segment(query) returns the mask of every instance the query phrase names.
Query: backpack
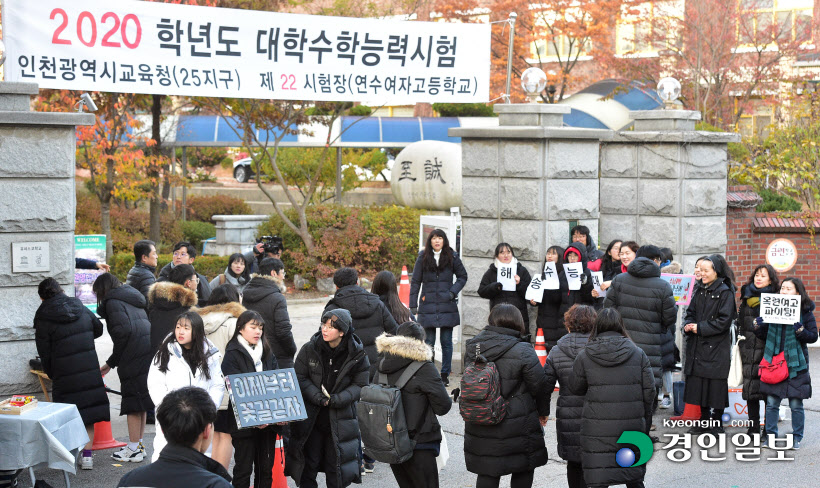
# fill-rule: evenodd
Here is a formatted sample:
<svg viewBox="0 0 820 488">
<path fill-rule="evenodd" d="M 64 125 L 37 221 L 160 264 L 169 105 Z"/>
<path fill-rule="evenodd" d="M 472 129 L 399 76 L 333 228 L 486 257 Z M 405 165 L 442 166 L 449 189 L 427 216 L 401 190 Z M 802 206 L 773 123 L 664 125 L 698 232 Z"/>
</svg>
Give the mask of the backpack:
<svg viewBox="0 0 820 488">
<path fill-rule="evenodd" d="M 500 375 L 494 362 L 487 361 L 485 357 L 480 354 L 480 342 L 476 346 L 476 360 L 466 368 L 460 383 L 459 410 L 464 421 L 480 425 L 496 425 L 504 419 L 508 402 L 501 394 L 501 388 Z M 503 352 L 500 357 L 517 343 L 513 344 Z"/>
<path fill-rule="evenodd" d="M 361 389 L 360 401 L 355 406 L 365 454 L 378 461 L 390 464 L 400 464 L 412 458 L 416 442 L 410 439 L 402 401 L 401 390 L 412 377 L 425 363 L 420 361 L 414 361 L 407 366 L 398 379 L 394 386 L 389 386 L 387 375 L 379 372 L 377 377 L 378 382 L 366 386 Z"/>
</svg>

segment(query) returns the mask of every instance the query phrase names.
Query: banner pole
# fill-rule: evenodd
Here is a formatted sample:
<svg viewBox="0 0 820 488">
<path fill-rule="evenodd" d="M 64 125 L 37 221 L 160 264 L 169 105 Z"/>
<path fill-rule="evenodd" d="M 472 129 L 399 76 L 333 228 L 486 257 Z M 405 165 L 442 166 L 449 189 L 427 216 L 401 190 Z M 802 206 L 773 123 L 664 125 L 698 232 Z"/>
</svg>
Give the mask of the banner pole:
<svg viewBox="0 0 820 488">
<path fill-rule="evenodd" d="M 505 103 L 510 104 L 511 102 L 511 78 L 512 70 L 513 50 L 513 46 L 515 30 L 515 24 L 517 15 L 514 11 L 509 14 L 509 21 L 510 29 L 508 47 L 507 72 L 506 79 L 506 87 L 504 96 L 505 98 Z"/>
</svg>

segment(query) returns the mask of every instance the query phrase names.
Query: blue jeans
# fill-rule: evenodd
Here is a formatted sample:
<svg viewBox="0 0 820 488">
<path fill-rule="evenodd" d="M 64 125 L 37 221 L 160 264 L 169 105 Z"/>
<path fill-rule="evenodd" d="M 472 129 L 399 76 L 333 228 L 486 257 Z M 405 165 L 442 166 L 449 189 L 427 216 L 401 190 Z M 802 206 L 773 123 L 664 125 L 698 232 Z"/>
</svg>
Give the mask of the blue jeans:
<svg viewBox="0 0 820 488">
<path fill-rule="evenodd" d="M 787 399 L 791 410 L 793 435 L 795 441 L 799 441 L 803 439 L 805 418 L 802 399 L 794 398 Z M 772 395 L 767 395 L 766 406 L 765 426 L 767 433 L 778 436 L 777 424 L 779 417 L 779 409 L 782 398 Z"/>
<path fill-rule="evenodd" d="M 436 330 L 441 330 L 440 335 L 442 354 L 442 359 L 441 374 L 445 375 L 449 375 L 451 371 L 451 366 L 453 351 L 453 343 L 452 339 L 453 331 L 453 327 L 443 327 L 438 329 L 434 328 L 429 328 L 425 329 L 426 335 L 425 341 L 431 348 L 434 347 L 436 340 Z"/>
</svg>

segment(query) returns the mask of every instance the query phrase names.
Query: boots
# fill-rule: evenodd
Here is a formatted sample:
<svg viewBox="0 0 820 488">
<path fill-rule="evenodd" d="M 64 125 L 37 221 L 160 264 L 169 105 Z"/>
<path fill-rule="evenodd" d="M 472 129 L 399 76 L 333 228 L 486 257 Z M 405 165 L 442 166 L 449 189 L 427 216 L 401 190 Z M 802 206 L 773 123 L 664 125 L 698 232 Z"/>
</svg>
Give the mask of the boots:
<svg viewBox="0 0 820 488">
<path fill-rule="evenodd" d="M 441 378 L 443 383 L 445 387 L 449 387 L 449 381 L 448 376 L 450 375 L 443 373 L 441 373 Z"/>
</svg>

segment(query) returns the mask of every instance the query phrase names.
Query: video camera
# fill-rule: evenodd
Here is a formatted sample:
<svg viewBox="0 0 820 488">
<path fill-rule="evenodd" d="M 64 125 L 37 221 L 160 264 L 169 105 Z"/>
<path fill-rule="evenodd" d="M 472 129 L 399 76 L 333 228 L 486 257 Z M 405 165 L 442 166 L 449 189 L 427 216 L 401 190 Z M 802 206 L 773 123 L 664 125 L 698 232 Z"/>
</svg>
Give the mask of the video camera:
<svg viewBox="0 0 820 488">
<path fill-rule="evenodd" d="M 271 253 L 272 254 L 278 254 L 284 251 L 283 240 L 280 236 L 261 236 L 255 241 L 258 243 L 263 243 L 263 254 Z"/>
</svg>

